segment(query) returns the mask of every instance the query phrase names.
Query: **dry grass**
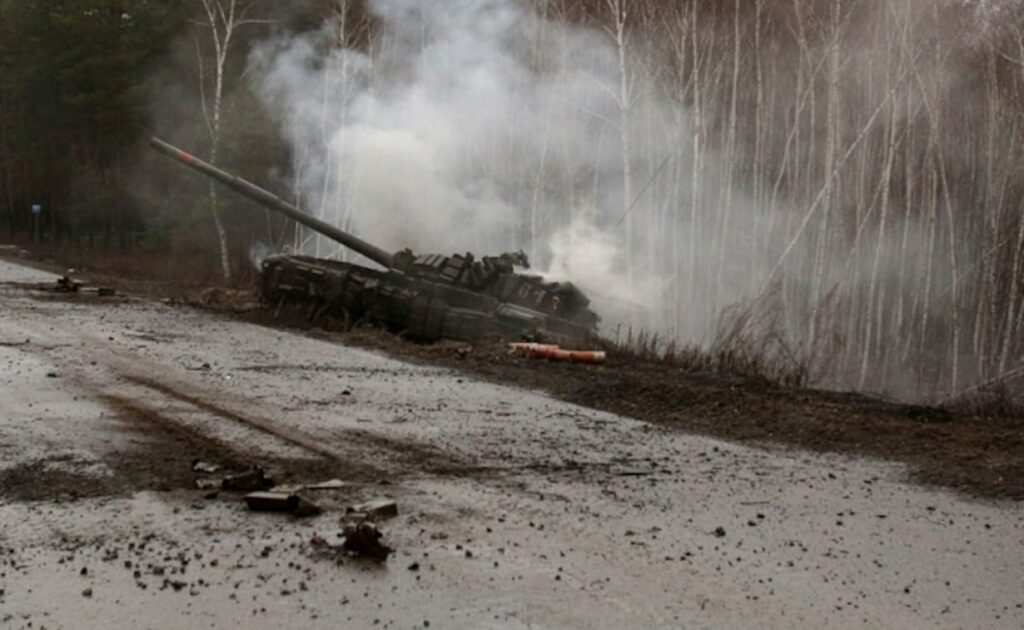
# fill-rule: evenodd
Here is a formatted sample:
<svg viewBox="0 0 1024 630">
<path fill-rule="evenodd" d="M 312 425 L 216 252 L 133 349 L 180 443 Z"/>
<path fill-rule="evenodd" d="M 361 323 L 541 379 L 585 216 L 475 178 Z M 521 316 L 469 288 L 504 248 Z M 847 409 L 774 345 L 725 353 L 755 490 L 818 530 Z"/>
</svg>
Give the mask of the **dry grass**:
<svg viewBox="0 0 1024 630">
<path fill-rule="evenodd" d="M 690 373 L 709 373 L 723 376 L 736 377 L 789 387 L 803 387 L 809 384 L 809 371 L 807 363 L 801 360 L 792 352 L 781 338 L 775 335 L 756 336 L 748 334 L 729 335 L 718 339 L 708 348 L 702 348 L 694 344 L 682 345 L 664 339 L 656 334 L 628 329 L 625 333 L 605 342 L 609 351 L 619 358 L 661 364 Z"/>
<path fill-rule="evenodd" d="M 943 403 L 941 407 L 955 413 L 993 420 L 1007 420 L 1020 421 L 1024 420 L 1024 372 L 1024 365 L 999 378 L 970 388 Z"/>
<path fill-rule="evenodd" d="M 760 381 L 786 387 L 805 387 L 814 383 L 818 375 L 825 374 L 828 365 L 841 349 L 841 341 L 834 335 L 821 335 L 814 347 L 805 342 L 795 345 L 788 340 L 781 318 L 780 287 L 774 287 L 759 298 L 727 308 L 720 314 L 713 339 L 705 346 L 694 344 L 682 344 L 647 331 L 617 330 L 615 336 L 608 342 L 609 350 L 623 357 L 664 364 L 693 373 L 701 372 Z M 827 309 L 822 308 L 817 316 L 823 318 L 827 316 Z"/>
</svg>

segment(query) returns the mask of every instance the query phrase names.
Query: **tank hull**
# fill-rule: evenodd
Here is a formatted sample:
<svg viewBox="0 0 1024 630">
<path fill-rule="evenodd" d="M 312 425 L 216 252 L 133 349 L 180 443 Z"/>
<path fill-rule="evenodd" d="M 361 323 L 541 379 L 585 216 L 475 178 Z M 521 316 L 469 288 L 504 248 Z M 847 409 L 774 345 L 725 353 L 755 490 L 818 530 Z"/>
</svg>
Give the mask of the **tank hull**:
<svg viewBox="0 0 1024 630">
<path fill-rule="evenodd" d="M 267 258 L 261 265 L 261 294 L 269 306 L 305 305 L 311 321 L 329 317 L 350 326 L 363 320 L 382 325 L 412 338 L 427 341 L 446 339 L 472 341 L 488 338 L 543 340 L 568 346 L 583 346 L 593 338 L 593 323 L 589 321 L 572 321 L 520 304 L 501 300 L 485 292 L 472 291 L 450 284 L 411 277 L 393 270 L 383 271 L 349 263 L 303 256 L 280 255 Z M 550 300 L 550 296 L 538 296 L 537 291 L 543 292 L 543 284 L 537 283 L 540 288 L 530 286 L 531 299 Z"/>
</svg>

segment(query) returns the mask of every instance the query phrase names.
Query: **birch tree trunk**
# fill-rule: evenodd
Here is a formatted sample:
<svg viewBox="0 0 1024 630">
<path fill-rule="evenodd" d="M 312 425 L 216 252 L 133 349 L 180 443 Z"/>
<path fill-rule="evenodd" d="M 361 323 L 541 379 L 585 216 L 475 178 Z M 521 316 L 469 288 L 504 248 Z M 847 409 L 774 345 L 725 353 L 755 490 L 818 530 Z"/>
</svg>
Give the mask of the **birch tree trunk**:
<svg viewBox="0 0 1024 630">
<path fill-rule="evenodd" d="M 213 50 L 213 78 L 212 95 L 208 94 L 208 90 L 204 57 L 198 35 L 195 42 L 199 75 L 199 86 L 204 116 L 209 137 L 208 162 L 217 165 L 222 123 L 223 104 L 226 76 L 226 66 L 231 48 L 239 28 L 265 21 L 248 19 L 247 15 L 255 4 L 250 0 L 201 0 L 205 20 L 198 21 L 197 25 L 206 32 Z M 218 190 L 212 179 L 208 188 L 211 213 L 218 239 L 222 272 L 225 282 L 230 282 L 232 274 L 227 233 L 220 212 Z"/>
</svg>

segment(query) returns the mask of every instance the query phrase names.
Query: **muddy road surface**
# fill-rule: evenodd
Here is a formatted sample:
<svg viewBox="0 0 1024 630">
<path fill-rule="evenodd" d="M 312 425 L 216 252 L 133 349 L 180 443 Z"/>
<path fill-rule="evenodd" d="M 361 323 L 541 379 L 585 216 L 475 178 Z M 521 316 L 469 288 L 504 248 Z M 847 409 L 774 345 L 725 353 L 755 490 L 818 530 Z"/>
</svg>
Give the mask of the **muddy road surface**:
<svg viewBox="0 0 1024 630">
<path fill-rule="evenodd" d="M 909 484 L 899 465 L 780 449 L 754 449 L 571 405 L 531 391 L 484 383 L 445 368 L 406 364 L 371 352 L 142 298 L 59 294 L 42 289 L 54 276 L 0 261 L 0 626 L 19 628 L 345 627 L 430 628 L 878 627 L 1021 628 L 1024 624 L 1024 510 L 1017 502 L 982 501 Z M 195 460 L 217 465 L 221 474 L 262 464 L 279 484 L 296 485 L 339 478 L 342 487 L 310 494 L 326 511 L 310 519 L 247 511 L 240 494 L 196 489 Z M 323 552 L 312 540 L 336 540 L 346 506 L 377 497 L 397 500 L 399 516 L 379 523 L 396 552 L 384 563 Z"/>
</svg>

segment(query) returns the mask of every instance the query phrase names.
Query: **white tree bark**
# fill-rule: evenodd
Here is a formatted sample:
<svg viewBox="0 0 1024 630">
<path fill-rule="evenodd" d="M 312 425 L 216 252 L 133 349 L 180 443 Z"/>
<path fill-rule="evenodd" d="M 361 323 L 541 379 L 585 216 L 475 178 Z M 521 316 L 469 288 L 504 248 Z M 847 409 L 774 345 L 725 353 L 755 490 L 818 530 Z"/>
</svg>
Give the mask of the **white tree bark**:
<svg viewBox="0 0 1024 630">
<path fill-rule="evenodd" d="M 208 36 L 213 52 L 213 87 L 207 85 L 208 80 L 200 37 L 196 35 L 196 49 L 199 72 L 199 87 L 205 121 L 209 137 L 208 161 L 212 164 L 217 164 L 222 122 L 226 66 L 231 46 L 239 28 L 250 24 L 263 23 L 259 20 L 248 19 L 247 15 L 255 3 L 250 0 L 200 0 L 203 10 L 203 19 L 195 23 Z M 210 210 L 218 238 L 222 271 L 225 282 L 230 282 L 232 276 L 227 233 L 220 213 L 218 192 L 215 184 L 211 181 L 209 187 Z"/>
</svg>

